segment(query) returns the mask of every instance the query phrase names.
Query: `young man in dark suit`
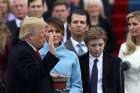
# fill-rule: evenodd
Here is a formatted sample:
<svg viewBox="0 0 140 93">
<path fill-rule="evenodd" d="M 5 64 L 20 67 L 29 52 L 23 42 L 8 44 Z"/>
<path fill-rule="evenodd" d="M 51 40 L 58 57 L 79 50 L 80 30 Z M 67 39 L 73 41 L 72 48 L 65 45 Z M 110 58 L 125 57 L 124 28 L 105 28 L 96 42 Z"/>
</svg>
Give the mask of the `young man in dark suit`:
<svg viewBox="0 0 140 93">
<path fill-rule="evenodd" d="M 49 49 L 50 52 L 47 53 L 43 60 L 41 58 L 39 54 L 38 55 L 38 51 L 43 45 L 46 40 L 45 32 L 46 28 L 46 23 L 42 20 L 40 18 L 32 17 L 27 17 L 23 22 L 21 26 L 19 37 L 19 39 L 20 39 L 12 50 L 9 57 L 8 62 L 9 62 L 8 66 L 7 75 L 7 93 L 54 93 L 52 82 L 52 80 L 49 74 L 51 70 L 55 65 L 58 61 L 58 60 L 54 55 L 54 50 L 53 40 L 50 39 L 48 43 L 49 43 L 50 48 Z M 50 44 L 51 41 L 51 46 Z"/>
<path fill-rule="evenodd" d="M 104 48 L 106 44 L 107 38 L 106 33 L 102 28 L 98 27 L 92 27 L 87 33 L 85 38 L 85 42 L 88 49 L 88 52 L 85 54 L 79 57 L 81 69 L 81 73 L 82 77 L 83 85 L 84 92 L 82 93 L 120 93 L 121 89 L 120 88 L 120 62 L 121 62 L 120 58 L 112 56 L 104 52 Z"/>
<path fill-rule="evenodd" d="M 67 41 L 65 44 L 66 48 L 70 50 L 75 52 L 78 56 L 82 55 L 87 52 L 87 48 L 84 41 L 85 35 L 86 31 L 87 32 L 90 25 L 89 15 L 88 15 L 86 11 L 82 10 L 77 10 L 73 11 L 69 16 L 68 19 L 67 23 L 68 21 L 68 25 L 71 35 L 71 36 Z"/>
</svg>

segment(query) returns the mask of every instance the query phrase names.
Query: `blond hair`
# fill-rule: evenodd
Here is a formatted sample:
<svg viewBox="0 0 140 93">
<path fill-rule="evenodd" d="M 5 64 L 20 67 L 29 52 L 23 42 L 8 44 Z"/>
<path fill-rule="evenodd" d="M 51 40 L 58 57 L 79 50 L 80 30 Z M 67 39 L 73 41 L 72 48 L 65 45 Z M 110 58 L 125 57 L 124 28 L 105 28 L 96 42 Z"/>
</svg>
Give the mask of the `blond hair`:
<svg viewBox="0 0 140 93">
<path fill-rule="evenodd" d="M 45 20 L 44 22 L 42 19 L 35 17 L 29 17 L 24 19 L 22 25 L 21 23 L 21 27 L 19 37 L 22 41 L 23 40 L 30 34 L 32 34 L 43 27 L 46 26 Z"/>
<path fill-rule="evenodd" d="M 127 22 L 128 22 L 130 18 L 134 18 L 135 17 L 139 22 L 140 20 L 140 11 L 135 11 L 130 13 L 129 13 L 126 18 Z"/>
<path fill-rule="evenodd" d="M 4 22 L 0 20 L 0 54 L 4 54 L 5 52 L 6 46 L 8 42 L 9 38 L 11 34 L 8 28 Z"/>
<path fill-rule="evenodd" d="M 131 36 L 129 32 L 127 35 L 126 43 L 127 49 L 127 50 L 125 54 L 126 55 L 132 54 L 136 49 L 136 46 L 134 37 Z"/>
<path fill-rule="evenodd" d="M 128 32 L 126 42 L 127 50 L 125 54 L 128 55 L 133 53 L 136 49 L 136 42 L 135 37 L 131 36 L 130 32 Z M 140 22 L 140 11 L 136 11 L 129 13 L 126 18 L 127 22 L 130 20 L 128 19 L 135 18 Z"/>
<path fill-rule="evenodd" d="M 14 4 L 14 0 L 9 0 L 9 4 L 11 8 Z M 22 1 L 26 4 L 24 5 L 27 5 L 28 1 L 29 0 L 24 0 Z"/>
<path fill-rule="evenodd" d="M 101 16 L 105 18 L 104 8 L 103 3 L 101 0 L 84 0 L 84 9 L 87 10 L 88 10 L 89 5 L 93 5 L 94 4 L 100 6 L 101 10 Z"/>
</svg>

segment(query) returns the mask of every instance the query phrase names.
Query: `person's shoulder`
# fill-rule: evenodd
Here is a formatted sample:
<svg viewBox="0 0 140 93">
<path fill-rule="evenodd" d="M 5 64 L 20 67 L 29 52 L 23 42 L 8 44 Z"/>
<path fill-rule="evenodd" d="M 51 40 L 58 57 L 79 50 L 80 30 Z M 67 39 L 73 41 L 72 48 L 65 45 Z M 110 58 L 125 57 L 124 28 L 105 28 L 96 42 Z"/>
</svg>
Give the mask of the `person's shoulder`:
<svg viewBox="0 0 140 93">
<path fill-rule="evenodd" d="M 100 22 L 104 23 L 104 25 L 111 25 L 111 20 L 107 18 L 100 18 Z"/>
<path fill-rule="evenodd" d="M 13 48 L 12 50 L 18 52 L 20 52 L 22 54 L 25 52 L 30 50 L 32 48 L 24 41 L 19 40 Z"/>
<path fill-rule="evenodd" d="M 79 56 L 80 61 L 81 60 L 85 60 L 83 59 L 89 58 L 89 52 L 88 52 L 83 55 Z"/>
<path fill-rule="evenodd" d="M 72 57 L 77 57 L 76 53 L 68 49 L 67 50 L 66 48 L 65 53 Z"/>
<path fill-rule="evenodd" d="M 7 21 L 6 24 L 9 25 L 14 23 L 15 22 L 16 22 L 14 18 L 13 20 Z"/>
<path fill-rule="evenodd" d="M 121 47 L 126 47 L 126 42 L 125 42 L 121 44 Z"/>
<path fill-rule="evenodd" d="M 113 59 L 119 62 L 121 62 L 121 59 L 117 56 L 112 56 Z"/>
<path fill-rule="evenodd" d="M 105 53 L 103 54 L 106 56 L 108 56 L 106 57 L 110 59 L 114 62 L 117 62 L 115 61 L 120 62 L 121 62 L 121 59 L 117 56 L 111 54 Z"/>
<path fill-rule="evenodd" d="M 125 41 L 124 43 L 122 43 L 120 47 L 120 51 L 126 51 L 127 50 L 127 46 Z"/>
<path fill-rule="evenodd" d="M 63 44 L 66 46 L 68 46 L 72 41 L 69 39 Z"/>
<path fill-rule="evenodd" d="M 28 52 L 27 48 L 24 48 L 26 47 L 22 44 L 20 43 L 22 42 L 17 42 L 15 46 L 13 47 L 12 48 L 9 54 L 9 57 L 13 59 L 13 58 L 17 58 L 25 54 L 26 52 L 27 50 Z"/>
</svg>

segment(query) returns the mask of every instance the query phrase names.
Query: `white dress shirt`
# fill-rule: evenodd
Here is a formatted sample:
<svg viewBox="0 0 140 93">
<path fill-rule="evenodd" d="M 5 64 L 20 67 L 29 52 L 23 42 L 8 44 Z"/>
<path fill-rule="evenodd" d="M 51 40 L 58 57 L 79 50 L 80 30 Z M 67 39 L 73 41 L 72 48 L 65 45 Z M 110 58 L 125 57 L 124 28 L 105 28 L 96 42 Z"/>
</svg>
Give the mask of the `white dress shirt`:
<svg viewBox="0 0 140 93">
<path fill-rule="evenodd" d="M 71 36 L 70 40 L 71 38 L 72 44 L 74 47 L 77 53 L 78 53 L 79 46 L 78 48 L 77 44 L 79 44 L 79 42 L 75 41 L 77 40 L 74 40 Z M 82 48 L 85 54 L 88 50 L 86 46 L 84 41 L 83 41 L 81 42 L 80 43 L 82 44 Z"/>
<path fill-rule="evenodd" d="M 64 24 L 64 35 L 63 42 L 65 43 L 67 40 L 67 25 L 68 25 L 66 21 Z"/>
<path fill-rule="evenodd" d="M 17 27 L 20 27 L 21 26 L 21 22 L 23 22 L 19 19 L 15 18 L 16 23 Z"/>
<path fill-rule="evenodd" d="M 97 93 L 103 93 L 103 90 L 102 86 L 103 82 L 102 83 L 103 75 L 103 53 L 97 58 L 93 57 L 90 53 L 89 56 L 89 65 L 90 77 L 91 79 L 92 69 L 92 68 L 94 64 L 94 60 L 97 59 L 98 59 L 97 65 L 98 71 L 98 76 L 97 89 Z"/>
</svg>

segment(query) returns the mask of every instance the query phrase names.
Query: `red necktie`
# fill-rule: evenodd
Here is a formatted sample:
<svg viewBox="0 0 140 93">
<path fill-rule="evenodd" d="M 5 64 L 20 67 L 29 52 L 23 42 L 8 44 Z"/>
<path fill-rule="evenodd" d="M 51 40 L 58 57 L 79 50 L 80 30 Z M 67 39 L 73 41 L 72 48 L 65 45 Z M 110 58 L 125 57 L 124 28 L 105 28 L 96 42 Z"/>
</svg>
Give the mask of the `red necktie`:
<svg viewBox="0 0 140 93">
<path fill-rule="evenodd" d="M 40 54 L 38 50 L 36 50 L 36 56 L 39 57 L 40 57 Z"/>
</svg>

